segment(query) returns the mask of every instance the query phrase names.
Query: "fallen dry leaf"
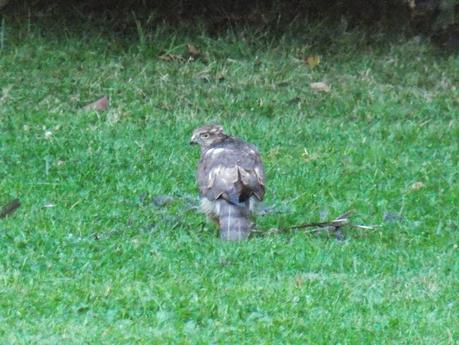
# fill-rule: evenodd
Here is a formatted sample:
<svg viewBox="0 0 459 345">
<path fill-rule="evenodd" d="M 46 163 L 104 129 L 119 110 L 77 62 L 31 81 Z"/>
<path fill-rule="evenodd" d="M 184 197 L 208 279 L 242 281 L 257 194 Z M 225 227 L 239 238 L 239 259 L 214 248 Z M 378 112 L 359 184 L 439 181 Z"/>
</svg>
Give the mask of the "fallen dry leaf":
<svg viewBox="0 0 459 345">
<path fill-rule="evenodd" d="M 310 86 L 313 91 L 320 92 L 330 92 L 331 88 L 327 83 L 323 82 L 312 82 L 314 83 L 310 83 Z"/>
<path fill-rule="evenodd" d="M 302 156 L 301 154 L 303 160 L 306 162 L 314 160 L 315 160 L 319 157 L 315 154 L 310 154 L 308 150 L 305 147 L 303 150 Z"/>
<path fill-rule="evenodd" d="M 48 140 L 52 137 L 53 134 L 52 131 L 48 130 L 46 132 L 45 130 L 44 137 L 47 141 Z"/>
<path fill-rule="evenodd" d="M 320 64 L 321 59 L 319 55 L 308 55 L 304 60 L 311 69 L 314 68 Z"/>
<path fill-rule="evenodd" d="M 187 47 L 189 55 L 193 58 L 197 58 L 201 56 L 201 52 L 200 51 L 197 47 L 192 44 L 187 44 Z"/>
<path fill-rule="evenodd" d="M 107 96 L 103 96 L 103 97 L 97 100 L 86 105 L 85 105 L 83 109 L 88 110 L 94 110 L 98 111 L 105 110 L 107 109 L 109 104 L 109 100 Z"/>
<path fill-rule="evenodd" d="M 19 199 L 15 199 L 9 202 L 1 208 L 0 213 L 0 218 L 4 218 L 10 215 L 16 211 L 21 205 Z"/>
<path fill-rule="evenodd" d="M 425 187 L 425 184 L 422 182 L 416 182 L 412 184 L 409 189 L 411 190 L 409 191 L 416 191 Z"/>
</svg>

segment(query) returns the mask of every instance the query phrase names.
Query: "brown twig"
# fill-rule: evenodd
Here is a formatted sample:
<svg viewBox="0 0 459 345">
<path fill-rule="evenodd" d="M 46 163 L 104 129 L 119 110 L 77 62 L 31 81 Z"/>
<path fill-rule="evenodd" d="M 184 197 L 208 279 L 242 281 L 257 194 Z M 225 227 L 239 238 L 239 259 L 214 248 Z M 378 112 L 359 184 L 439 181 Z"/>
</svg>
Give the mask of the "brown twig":
<svg viewBox="0 0 459 345">
<path fill-rule="evenodd" d="M 288 227 L 274 228 L 267 230 L 254 230 L 251 232 L 258 234 L 267 235 L 301 230 L 307 233 L 315 233 L 322 229 L 333 232 L 338 240 L 344 240 L 346 235 L 342 232 L 344 227 L 348 227 L 366 230 L 373 230 L 375 226 L 360 225 L 352 224 L 349 219 L 352 212 L 347 212 L 330 221 L 307 223 L 301 224 Z M 304 230 L 311 227 L 311 230 L 304 231 Z"/>
<path fill-rule="evenodd" d="M 0 212 L 0 219 L 8 216 L 13 213 L 19 208 L 21 204 L 19 200 L 20 199 L 14 199 L 3 206 Z"/>
<path fill-rule="evenodd" d="M 347 213 L 341 215 L 335 219 L 331 221 L 320 222 L 312 223 L 307 223 L 293 226 L 285 228 L 287 230 L 295 230 L 307 228 L 315 228 L 342 227 L 346 225 L 348 225 L 349 221 L 348 218 L 351 214 L 351 212 L 345 212 Z"/>
</svg>

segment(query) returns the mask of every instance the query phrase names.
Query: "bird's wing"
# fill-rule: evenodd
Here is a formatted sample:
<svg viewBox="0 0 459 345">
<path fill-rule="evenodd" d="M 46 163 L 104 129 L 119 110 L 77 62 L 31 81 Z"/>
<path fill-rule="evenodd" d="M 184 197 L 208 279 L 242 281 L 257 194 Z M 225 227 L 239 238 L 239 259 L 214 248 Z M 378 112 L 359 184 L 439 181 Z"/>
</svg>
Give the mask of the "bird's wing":
<svg viewBox="0 0 459 345">
<path fill-rule="evenodd" d="M 250 196 L 254 195 L 261 201 L 264 196 L 264 171 L 260 156 L 255 147 L 240 141 L 234 141 L 218 145 L 208 150 L 202 155 L 198 170 L 198 182 L 201 194 L 211 200 L 215 200 L 222 197 L 232 203 L 241 202 L 247 200 Z"/>
</svg>

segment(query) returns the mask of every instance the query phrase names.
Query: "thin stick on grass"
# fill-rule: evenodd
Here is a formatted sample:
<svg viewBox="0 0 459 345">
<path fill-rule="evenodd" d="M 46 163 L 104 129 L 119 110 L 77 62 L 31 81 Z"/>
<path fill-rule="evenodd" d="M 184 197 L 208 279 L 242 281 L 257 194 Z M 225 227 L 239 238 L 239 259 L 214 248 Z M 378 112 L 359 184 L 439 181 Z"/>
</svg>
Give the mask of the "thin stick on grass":
<svg viewBox="0 0 459 345">
<path fill-rule="evenodd" d="M 333 232 L 338 240 L 344 240 L 345 236 L 342 230 L 345 227 L 355 228 L 365 230 L 373 230 L 375 226 L 360 225 L 354 224 L 348 219 L 353 212 L 347 212 L 330 221 L 319 222 L 305 223 L 297 225 L 286 227 L 274 228 L 267 230 L 253 230 L 252 232 L 257 234 L 266 235 L 296 231 L 301 231 L 305 233 L 315 233 L 320 230 L 324 230 L 328 231 Z"/>
</svg>

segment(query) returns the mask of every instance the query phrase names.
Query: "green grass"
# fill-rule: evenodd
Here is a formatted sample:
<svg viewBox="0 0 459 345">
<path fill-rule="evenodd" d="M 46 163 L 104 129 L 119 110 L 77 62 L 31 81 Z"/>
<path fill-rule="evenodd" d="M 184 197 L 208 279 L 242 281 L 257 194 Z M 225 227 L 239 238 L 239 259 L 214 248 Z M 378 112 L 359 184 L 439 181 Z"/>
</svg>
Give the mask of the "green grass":
<svg viewBox="0 0 459 345">
<path fill-rule="evenodd" d="M 0 220 L 0 344 L 456 344 L 459 340 L 458 165 L 459 122 L 458 57 L 439 55 L 426 41 L 336 30 L 323 45 L 319 43 L 321 28 L 274 36 L 244 29 L 217 37 L 163 27 L 151 32 L 138 27 L 138 35 L 124 36 L 75 23 L 62 27 L 47 20 L 27 22 L 7 15 L 2 29 L 4 40 L 0 56 L 0 203 L 18 197 L 23 204 L 14 215 Z M 333 217 L 351 209 L 356 212 L 356 222 L 382 225 L 373 232 L 349 231 L 345 243 L 323 236 L 312 236 L 301 233 L 259 237 L 243 243 L 221 243 L 214 228 L 193 207 L 198 197 L 194 176 L 199 153 L 187 145 L 193 128 L 211 121 L 222 123 L 228 131 L 257 145 L 263 156 L 267 172 L 267 203 L 279 211 L 258 219 L 259 227 L 268 228 L 319 220 L 321 213 Z M 184 54 L 187 42 L 197 45 L 206 55 L 206 61 L 160 61 L 161 53 Z M 108 112 L 82 111 L 82 105 L 106 94 L 112 100 Z M 148 202 L 156 195 L 173 195 L 176 201 L 160 209 Z M 308 86 L 313 81 L 326 81 L 333 87 L 329 93 L 314 93 Z M 302 59 L 309 54 L 321 54 L 321 64 L 311 70 Z M 401 214 L 405 221 L 383 222 L 384 214 Z M 414 183 L 422 181 L 422 188 L 412 189 Z"/>
</svg>

